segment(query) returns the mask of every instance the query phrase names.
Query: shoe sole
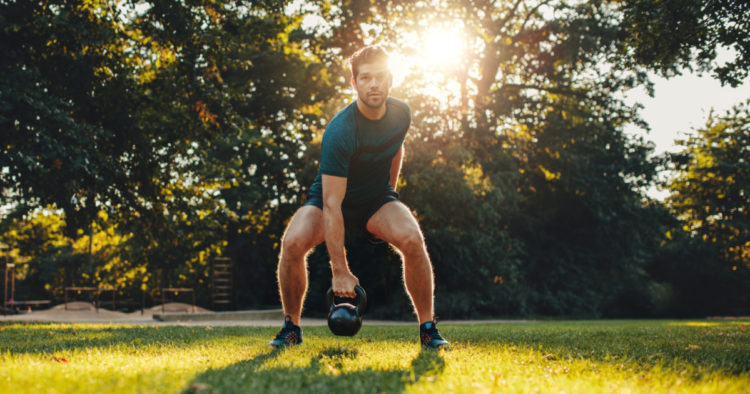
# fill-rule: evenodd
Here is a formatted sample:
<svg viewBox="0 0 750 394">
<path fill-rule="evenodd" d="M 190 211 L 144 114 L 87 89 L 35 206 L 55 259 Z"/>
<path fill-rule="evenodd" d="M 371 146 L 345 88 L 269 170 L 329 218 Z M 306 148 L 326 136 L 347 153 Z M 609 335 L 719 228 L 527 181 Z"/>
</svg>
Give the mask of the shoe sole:
<svg viewBox="0 0 750 394">
<path fill-rule="evenodd" d="M 450 345 L 444 345 L 432 346 L 422 345 L 422 349 L 431 350 L 448 350 L 450 349 Z"/>
<path fill-rule="evenodd" d="M 266 345 L 273 348 L 285 348 L 290 347 L 299 346 L 302 344 L 300 343 L 288 344 L 276 345 L 269 343 Z"/>
</svg>

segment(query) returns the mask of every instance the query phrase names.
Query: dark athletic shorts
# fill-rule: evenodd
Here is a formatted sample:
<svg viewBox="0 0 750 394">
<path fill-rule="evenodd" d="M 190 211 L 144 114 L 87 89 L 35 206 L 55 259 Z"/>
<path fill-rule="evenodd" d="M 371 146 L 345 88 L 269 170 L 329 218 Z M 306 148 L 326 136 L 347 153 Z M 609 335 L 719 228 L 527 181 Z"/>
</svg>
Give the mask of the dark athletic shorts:
<svg viewBox="0 0 750 394">
<path fill-rule="evenodd" d="M 384 205 L 393 201 L 399 201 L 399 194 L 389 186 L 388 189 L 380 196 L 369 203 L 353 206 L 342 205 L 342 211 L 344 218 L 345 227 L 349 230 L 354 230 L 363 232 L 364 234 L 368 234 L 366 227 L 368 220 Z M 317 195 L 309 195 L 307 200 L 302 206 L 310 205 L 315 206 L 322 210 L 323 206 L 322 196 Z"/>
</svg>

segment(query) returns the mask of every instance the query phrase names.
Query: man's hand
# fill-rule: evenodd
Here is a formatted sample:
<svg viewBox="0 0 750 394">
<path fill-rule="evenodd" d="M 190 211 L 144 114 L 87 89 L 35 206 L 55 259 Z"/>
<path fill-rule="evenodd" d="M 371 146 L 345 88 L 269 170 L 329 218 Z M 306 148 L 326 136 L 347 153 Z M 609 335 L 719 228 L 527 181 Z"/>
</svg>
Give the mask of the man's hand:
<svg viewBox="0 0 750 394">
<path fill-rule="evenodd" d="M 337 274 L 334 273 L 332 277 L 332 288 L 334 295 L 339 297 L 354 298 L 356 297 L 356 292 L 354 291 L 354 287 L 359 284 L 359 279 L 350 272 L 345 272 Z"/>
</svg>

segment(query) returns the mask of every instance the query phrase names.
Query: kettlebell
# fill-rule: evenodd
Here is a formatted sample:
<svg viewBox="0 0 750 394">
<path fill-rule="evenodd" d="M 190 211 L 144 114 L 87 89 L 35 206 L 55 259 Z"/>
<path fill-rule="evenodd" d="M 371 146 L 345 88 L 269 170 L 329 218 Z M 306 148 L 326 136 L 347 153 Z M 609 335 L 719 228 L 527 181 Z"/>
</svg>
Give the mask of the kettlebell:
<svg viewBox="0 0 750 394">
<path fill-rule="evenodd" d="M 358 332 L 362 325 L 362 318 L 367 306 L 367 298 L 365 290 L 359 286 L 355 286 L 354 290 L 357 294 L 356 300 L 357 304 L 356 306 L 349 303 L 343 303 L 335 304 L 334 295 L 332 288 L 327 291 L 327 300 L 329 305 L 328 326 L 332 333 L 338 336 L 353 336 Z"/>
</svg>

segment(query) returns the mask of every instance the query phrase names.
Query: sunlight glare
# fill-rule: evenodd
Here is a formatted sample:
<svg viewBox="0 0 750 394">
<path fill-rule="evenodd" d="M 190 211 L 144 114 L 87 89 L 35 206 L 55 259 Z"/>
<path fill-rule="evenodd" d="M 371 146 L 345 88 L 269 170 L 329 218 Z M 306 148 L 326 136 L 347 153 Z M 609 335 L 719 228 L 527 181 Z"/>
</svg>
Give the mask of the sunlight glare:
<svg viewBox="0 0 750 394">
<path fill-rule="evenodd" d="M 428 66 L 440 68 L 456 65 L 463 58 L 464 44 L 458 31 L 446 30 L 432 30 L 426 34 L 425 43 L 423 49 L 422 58 L 426 61 Z"/>
<path fill-rule="evenodd" d="M 405 56 L 400 53 L 396 52 L 391 54 L 389 62 L 389 68 L 393 75 L 393 86 L 399 86 L 400 84 L 406 77 L 416 66 L 416 60 L 412 57 Z"/>
</svg>

